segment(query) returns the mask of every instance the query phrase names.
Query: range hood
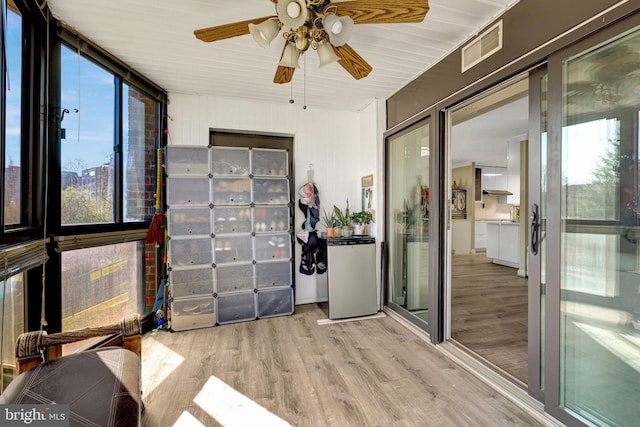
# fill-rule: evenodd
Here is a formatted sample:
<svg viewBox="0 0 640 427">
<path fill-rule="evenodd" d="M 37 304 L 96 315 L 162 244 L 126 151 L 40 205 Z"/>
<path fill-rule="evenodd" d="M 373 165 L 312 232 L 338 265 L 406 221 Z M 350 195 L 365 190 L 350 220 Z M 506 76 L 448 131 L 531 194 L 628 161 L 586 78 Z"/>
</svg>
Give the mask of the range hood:
<svg viewBox="0 0 640 427">
<path fill-rule="evenodd" d="M 482 191 L 484 195 L 485 194 L 489 195 L 506 196 L 513 195 L 513 193 L 509 191 L 505 190 L 492 190 L 486 189 Z"/>
</svg>

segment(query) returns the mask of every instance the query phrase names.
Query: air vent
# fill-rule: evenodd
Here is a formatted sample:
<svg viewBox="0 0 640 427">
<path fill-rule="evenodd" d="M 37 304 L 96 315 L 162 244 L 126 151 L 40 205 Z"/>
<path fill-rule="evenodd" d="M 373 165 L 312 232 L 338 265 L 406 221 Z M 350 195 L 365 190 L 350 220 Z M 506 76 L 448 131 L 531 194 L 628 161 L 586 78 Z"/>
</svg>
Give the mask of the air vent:
<svg viewBox="0 0 640 427">
<path fill-rule="evenodd" d="M 503 26 L 502 19 L 487 30 L 475 38 L 466 46 L 462 50 L 462 72 L 466 71 L 501 49 L 503 45 Z"/>
</svg>

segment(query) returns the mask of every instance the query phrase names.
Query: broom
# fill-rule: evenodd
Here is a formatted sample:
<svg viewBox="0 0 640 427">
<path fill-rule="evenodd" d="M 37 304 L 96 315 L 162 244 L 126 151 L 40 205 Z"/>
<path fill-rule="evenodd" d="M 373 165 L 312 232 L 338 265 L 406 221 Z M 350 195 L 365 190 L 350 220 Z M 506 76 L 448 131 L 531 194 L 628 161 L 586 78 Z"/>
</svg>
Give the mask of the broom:
<svg viewBox="0 0 640 427">
<path fill-rule="evenodd" d="M 163 149 L 157 149 L 157 166 L 156 187 L 156 191 L 154 195 L 155 199 L 155 212 L 149 228 L 147 232 L 146 241 L 147 244 L 154 244 L 162 242 L 165 240 L 165 216 L 161 208 L 162 207 L 161 200 L 162 172 L 161 174 L 162 166 L 162 155 Z"/>
</svg>

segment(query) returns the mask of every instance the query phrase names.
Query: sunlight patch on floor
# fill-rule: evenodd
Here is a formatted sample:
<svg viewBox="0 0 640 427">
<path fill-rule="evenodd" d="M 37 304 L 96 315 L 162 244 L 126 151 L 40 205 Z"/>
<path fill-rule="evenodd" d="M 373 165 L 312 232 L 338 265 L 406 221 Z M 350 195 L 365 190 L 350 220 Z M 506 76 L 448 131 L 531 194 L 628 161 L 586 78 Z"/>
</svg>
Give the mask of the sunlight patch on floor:
<svg viewBox="0 0 640 427">
<path fill-rule="evenodd" d="M 188 411 L 184 411 L 178 419 L 173 425 L 172 427 L 206 427 L 192 415 Z"/>
<path fill-rule="evenodd" d="M 141 359 L 142 367 L 142 388 L 144 395 L 148 395 L 160 384 L 184 361 L 183 357 L 166 346 L 154 339 L 150 337 L 143 340 L 143 346 Z"/>
<path fill-rule="evenodd" d="M 228 385 L 212 375 L 193 401 L 197 404 L 218 422 L 226 427 L 244 427 L 254 425 L 258 425 L 262 427 L 291 427 L 291 425 L 244 395 L 238 392 Z"/>
</svg>

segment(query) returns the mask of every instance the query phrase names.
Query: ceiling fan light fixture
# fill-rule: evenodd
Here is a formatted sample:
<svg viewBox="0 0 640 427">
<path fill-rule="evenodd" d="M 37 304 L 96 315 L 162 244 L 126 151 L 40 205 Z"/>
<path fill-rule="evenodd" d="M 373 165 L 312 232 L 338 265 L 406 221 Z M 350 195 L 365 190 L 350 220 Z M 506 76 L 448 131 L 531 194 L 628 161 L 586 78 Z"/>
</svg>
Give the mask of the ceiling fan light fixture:
<svg viewBox="0 0 640 427">
<path fill-rule="evenodd" d="M 324 67 L 324 66 L 338 61 L 339 59 L 330 43 L 327 40 L 318 44 L 317 51 L 320 62 L 319 67 Z"/>
<path fill-rule="evenodd" d="M 348 42 L 351 36 L 354 26 L 354 22 L 352 18 L 348 16 L 341 16 L 331 13 L 324 18 L 323 23 L 324 30 L 328 34 L 330 42 L 335 46 L 341 46 Z"/>
<path fill-rule="evenodd" d="M 248 26 L 250 32 L 257 44 L 265 48 L 270 46 L 270 42 L 274 40 L 278 34 L 280 30 L 278 23 L 273 19 L 268 19 L 263 22 L 259 24 L 255 24 L 251 23 Z"/>
<path fill-rule="evenodd" d="M 299 68 L 299 62 L 298 62 L 301 52 L 295 45 L 291 43 L 287 43 L 284 49 L 282 56 L 278 65 L 280 66 L 292 68 Z"/>
<path fill-rule="evenodd" d="M 286 29 L 296 29 L 305 24 L 307 17 L 306 0 L 279 0 L 276 7 L 278 18 Z"/>
</svg>

